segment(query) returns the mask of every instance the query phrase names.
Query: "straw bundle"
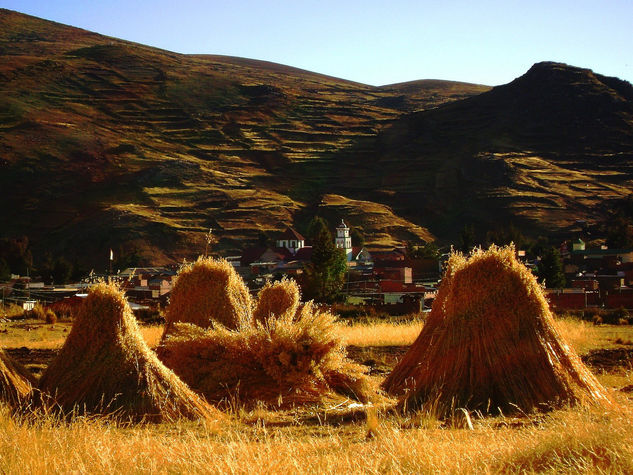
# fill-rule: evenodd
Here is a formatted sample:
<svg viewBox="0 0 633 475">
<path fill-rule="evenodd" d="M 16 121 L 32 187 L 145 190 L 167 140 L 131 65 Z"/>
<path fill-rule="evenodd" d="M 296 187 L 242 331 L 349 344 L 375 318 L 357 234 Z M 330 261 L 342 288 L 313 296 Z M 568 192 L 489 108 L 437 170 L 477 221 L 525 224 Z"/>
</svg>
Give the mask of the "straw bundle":
<svg viewBox="0 0 633 475">
<path fill-rule="evenodd" d="M 275 283 L 268 282 L 259 292 L 255 308 L 253 312 L 253 317 L 256 321 L 264 323 L 269 317 L 279 317 L 285 314 L 291 315 L 292 318 L 296 313 L 300 303 L 300 292 L 298 284 L 292 279 L 283 278 Z"/>
<path fill-rule="evenodd" d="M 270 318 L 264 323 L 250 322 L 242 326 L 236 331 L 217 326 L 207 330 L 188 324 L 176 324 L 172 333 L 162 342 L 157 351 L 160 359 L 195 390 L 213 402 L 227 401 L 232 402 L 238 401 L 247 405 L 260 401 L 282 407 L 321 402 L 343 396 L 366 401 L 374 391 L 365 373 L 365 368 L 348 360 L 345 356 L 344 347 L 336 335 L 335 317 L 329 313 L 320 311 L 308 302 L 294 320 L 288 312 L 283 318 Z"/>
<path fill-rule="evenodd" d="M 31 395 L 32 388 L 35 384 L 35 379 L 28 370 L 14 360 L 0 348 L 0 401 L 7 403 L 15 409 Z"/>
<path fill-rule="evenodd" d="M 43 395 L 49 394 L 52 403 L 66 413 L 91 414 L 113 414 L 125 420 L 166 421 L 182 418 L 216 420 L 222 415 L 198 397 L 183 382 L 161 363 L 142 338 L 140 331 L 122 292 L 113 284 L 100 283 L 91 288 L 88 296 L 76 315 L 76 319 L 64 345 L 55 359 L 41 378 L 39 388 Z"/>
<path fill-rule="evenodd" d="M 487 412 L 545 409 L 563 405 L 591 403 L 608 404 L 609 398 L 603 388 L 558 333 L 542 289 L 531 272 L 516 260 L 514 246 L 499 248 L 493 246 L 488 251 L 476 250 L 467 258 L 459 254 L 452 254 L 430 315 L 419 337 L 382 385 L 390 393 L 403 396 L 402 404 L 408 407 L 421 407 L 441 417 L 449 416 L 457 407 Z"/>
<path fill-rule="evenodd" d="M 170 296 L 170 303 L 166 310 L 167 333 L 175 323 L 180 322 L 194 324 L 203 328 L 209 328 L 214 321 L 228 328 L 236 329 L 242 321 L 251 321 L 252 300 L 248 289 L 241 278 L 230 263 L 223 259 L 204 258 L 200 257 L 194 264 L 183 267 L 179 273 Z"/>
</svg>

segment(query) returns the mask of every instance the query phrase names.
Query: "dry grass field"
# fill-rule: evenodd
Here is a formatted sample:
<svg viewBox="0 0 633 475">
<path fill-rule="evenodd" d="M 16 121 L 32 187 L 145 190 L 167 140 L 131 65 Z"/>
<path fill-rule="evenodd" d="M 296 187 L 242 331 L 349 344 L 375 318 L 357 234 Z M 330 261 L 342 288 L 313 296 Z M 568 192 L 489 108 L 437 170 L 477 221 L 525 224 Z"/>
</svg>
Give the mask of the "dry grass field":
<svg viewBox="0 0 633 475">
<path fill-rule="evenodd" d="M 630 360 L 622 359 L 621 352 L 632 348 L 633 326 L 596 326 L 564 317 L 556 322 L 567 341 L 583 356 L 597 350 L 610 350 L 621 357 L 611 364 L 590 366 L 618 403 L 616 410 L 568 409 L 519 417 L 472 418 L 472 427 L 462 421 L 445 422 L 427 416 L 394 414 L 386 409 L 349 404 L 334 406 L 314 406 L 297 410 L 274 411 L 263 407 L 247 410 L 237 404 L 232 408 L 229 421 L 220 428 L 210 428 L 201 423 L 187 422 L 129 426 L 98 418 L 80 418 L 71 423 L 62 422 L 54 417 L 11 416 L 6 408 L 0 408 L 0 473 L 202 473 L 616 473 L 631 473 L 633 469 L 633 405 L 626 388 L 632 384 Z M 421 329 L 421 322 L 394 323 L 339 324 L 340 334 L 361 356 L 361 362 L 384 360 L 384 352 L 411 344 Z M 51 326 L 38 321 L 18 321 L 0 324 L 0 345 L 9 350 L 25 346 L 34 350 L 53 352 L 62 345 L 70 323 L 62 322 Z M 144 337 L 152 347 L 158 342 L 163 327 L 142 327 Z"/>
</svg>

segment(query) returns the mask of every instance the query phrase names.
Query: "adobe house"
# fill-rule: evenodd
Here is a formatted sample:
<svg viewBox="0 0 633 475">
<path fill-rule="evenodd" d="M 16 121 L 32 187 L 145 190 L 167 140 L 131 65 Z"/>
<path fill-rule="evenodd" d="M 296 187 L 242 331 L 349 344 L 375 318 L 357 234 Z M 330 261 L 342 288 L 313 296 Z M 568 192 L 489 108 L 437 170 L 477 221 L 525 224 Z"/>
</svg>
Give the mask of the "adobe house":
<svg viewBox="0 0 633 475">
<path fill-rule="evenodd" d="M 291 252 L 293 255 L 297 253 L 297 251 L 305 246 L 305 238 L 295 230 L 291 227 L 288 227 L 284 233 L 277 239 L 276 244 L 277 248 L 284 248 Z"/>
</svg>

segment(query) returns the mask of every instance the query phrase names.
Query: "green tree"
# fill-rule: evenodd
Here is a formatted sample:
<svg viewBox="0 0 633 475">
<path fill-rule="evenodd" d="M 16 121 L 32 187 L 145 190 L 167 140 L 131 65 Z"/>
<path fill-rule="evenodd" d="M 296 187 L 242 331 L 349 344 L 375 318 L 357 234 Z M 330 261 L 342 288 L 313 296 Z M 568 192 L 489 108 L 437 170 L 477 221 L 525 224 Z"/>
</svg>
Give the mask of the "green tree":
<svg viewBox="0 0 633 475">
<path fill-rule="evenodd" d="M 11 272 L 8 263 L 2 258 L 0 258 L 0 280 L 8 280 L 10 277 Z"/>
<path fill-rule="evenodd" d="M 623 216 L 617 216 L 607 222 L 606 227 L 607 238 L 606 239 L 606 243 L 609 248 L 629 248 L 633 247 L 633 225 L 630 219 Z"/>
<path fill-rule="evenodd" d="M 516 249 L 524 249 L 528 243 L 528 239 L 524 236 L 520 230 L 511 223 L 507 226 L 500 227 L 493 231 L 488 231 L 486 238 L 488 244 L 495 244 L 499 246 L 507 245 L 511 243 L 515 244 Z"/>
<path fill-rule="evenodd" d="M 330 231 L 326 228 L 321 228 L 317 235 L 314 236 L 313 241 L 311 261 L 306 267 L 303 293 L 309 299 L 313 299 L 318 302 L 330 303 L 339 299 L 343 288 L 347 264 L 346 257 L 343 250 L 335 247 L 334 241 Z"/>
<path fill-rule="evenodd" d="M 459 249 L 463 252 L 469 252 L 475 245 L 475 234 L 474 227 L 471 223 L 470 225 L 464 225 L 460 235 L 460 244 Z"/>
<path fill-rule="evenodd" d="M 545 283 L 547 288 L 561 288 L 565 287 L 566 281 L 563 269 L 563 265 L 560 253 L 555 247 L 547 247 L 544 252 L 539 263 L 537 272 L 540 281 Z"/>
<path fill-rule="evenodd" d="M 55 261 L 52 271 L 52 277 L 55 284 L 65 284 L 69 282 L 73 271 L 73 267 L 71 263 L 63 257 L 58 257 Z"/>
<path fill-rule="evenodd" d="M 8 265 L 12 273 L 23 275 L 26 275 L 33 266 L 33 261 L 29 245 L 29 239 L 25 236 L 14 238 L 4 238 L 0 239 L 0 258 L 4 259 Z"/>
<path fill-rule="evenodd" d="M 423 244 L 418 246 L 414 246 L 411 242 L 407 242 L 407 254 L 409 258 L 414 259 L 438 259 L 440 255 L 439 249 L 435 243 L 431 242 L 426 242 Z"/>
<path fill-rule="evenodd" d="M 314 216 L 308 225 L 307 231 L 308 237 L 312 240 L 316 239 L 317 236 L 324 230 L 329 232 L 329 226 L 326 220 L 319 216 Z"/>
</svg>

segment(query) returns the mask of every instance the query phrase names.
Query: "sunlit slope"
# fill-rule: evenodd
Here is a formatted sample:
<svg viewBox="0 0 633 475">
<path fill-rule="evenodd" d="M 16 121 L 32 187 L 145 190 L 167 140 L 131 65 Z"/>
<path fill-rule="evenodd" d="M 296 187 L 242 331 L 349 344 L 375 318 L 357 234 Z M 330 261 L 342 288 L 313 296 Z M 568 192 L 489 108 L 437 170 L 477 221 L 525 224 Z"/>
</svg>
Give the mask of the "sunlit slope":
<svg viewBox="0 0 633 475">
<path fill-rule="evenodd" d="M 228 57 L 182 55 L 115 39 L 5 10 L 0 12 L 0 182 L 3 192 L 0 214 L 7 234 L 28 234 L 39 249 L 67 251 L 76 248 L 95 250 L 126 243 L 159 260 L 182 257 L 199 245 L 209 227 L 213 227 L 224 247 L 235 247 L 263 232 L 282 230 L 298 211 L 319 201 L 321 196 L 348 184 L 337 169 L 340 164 L 355 158 L 369 156 L 380 128 L 408 111 L 420 110 L 489 90 L 486 86 L 432 81 L 376 88 L 267 62 Z M 303 163 L 319 164 L 304 168 Z"/>
<path fill-rule="evenodd" d="M 515 81 L 475 97 L 406 116 L 396 121 L 380 135 L 374 170 L 384 171 L 375 186 L 395 195 L 394 212 L 420 212 L 420 203 L 425 203 L 426 225 L 437 233 L 455 235 L 458 228 L 470 223 L 489 229 L 510 221 L 533 231 L 561 230 L 578 219 L 594 219 L 608 207 L 610 200 L 621 198 L 631 192 L 633 165 L 633 87 L 627 82 L 599 75 L 589 70 L 556 63 L 539 63 Z"/>
</svg>

